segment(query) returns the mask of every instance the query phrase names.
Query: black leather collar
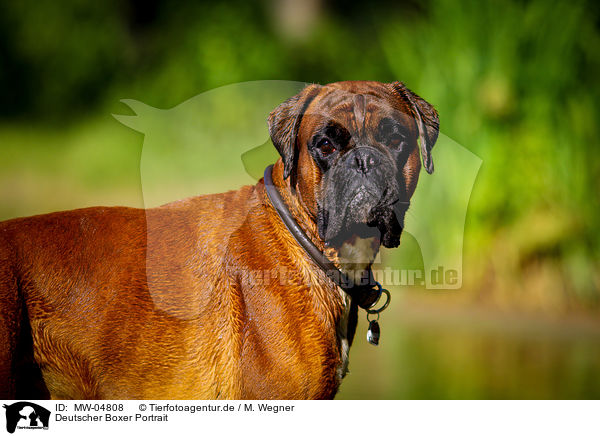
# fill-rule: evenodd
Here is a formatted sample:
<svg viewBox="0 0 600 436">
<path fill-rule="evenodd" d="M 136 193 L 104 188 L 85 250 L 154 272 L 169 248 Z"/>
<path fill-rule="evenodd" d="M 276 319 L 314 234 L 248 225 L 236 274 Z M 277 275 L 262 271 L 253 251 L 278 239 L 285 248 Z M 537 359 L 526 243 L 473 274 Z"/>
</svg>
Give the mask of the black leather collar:
<svg viewBox="0 0 600 436">
<path fill-rule="evenodd" d="M 335 266 L 314 244 L 301 228 L 292 216 L 272 180 L 272 164 L 265 169 L 264 176 L 264 184 L 268 198 L 286 227 L 301 247 L 308 253 L 311 258 L 326 274 L 334 283 L 347 293 L 358 306 L 370 312 L 371 308 L 376 305 L 382 293 L 381 285 L 375 281 L 370 268 L 369 271 L 368 283 L 363 283 L 355 284 L 349 276 Z M 386 291 L 388 298 L 384 307 L 371 313 L 376 313 L 382 311 L 389 304 L 389 293 Z"/>
</svg>

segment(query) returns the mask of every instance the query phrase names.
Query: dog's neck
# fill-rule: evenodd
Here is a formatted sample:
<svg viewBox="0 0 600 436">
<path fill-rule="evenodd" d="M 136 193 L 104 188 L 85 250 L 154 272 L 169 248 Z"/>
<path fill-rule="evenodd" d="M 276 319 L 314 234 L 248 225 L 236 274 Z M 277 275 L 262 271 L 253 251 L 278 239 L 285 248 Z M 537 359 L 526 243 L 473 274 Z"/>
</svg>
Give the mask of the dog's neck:
<svg viewBox="0 0 600 436">
<path fill-rule="evenodd" d="M 291 195 L 295 188 L 291 183 L 291 177 L 283 178 L 283 163 L 279 160 L 273 167 L 272 175 L 273 183 L 277 188 L 291 215 L 317 248 L 343 272 L 358 283 L 368 277 L 371 266 L 378 252 L 380 244 L 380 237 L 368 237 L 352 236 L 347 240 L 336 246 L 328 246 L 319 236 L 317 227 L 316 218 L 303 201 L 300 195 Z"/>
<path fill-rule="evenodd" d="M 337 256 L 335 262 L 339 268 L 353 279 L 356 284 L 367 279 L 371 266 L 374 261 L 379 249 L 379 238 L 375 237 L 364 238 L 357 236 L 353 236 L 350 240 L 344 241 L 340 247 L 334 250 Z"/>
</svg>

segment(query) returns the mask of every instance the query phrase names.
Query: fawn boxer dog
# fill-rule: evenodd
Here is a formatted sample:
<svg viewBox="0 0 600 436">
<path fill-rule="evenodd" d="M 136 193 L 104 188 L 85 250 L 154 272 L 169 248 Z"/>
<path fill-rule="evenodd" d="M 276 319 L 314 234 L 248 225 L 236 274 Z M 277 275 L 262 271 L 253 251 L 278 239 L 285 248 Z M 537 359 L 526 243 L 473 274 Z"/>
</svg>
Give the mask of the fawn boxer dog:
<svg viewBox="0 0 600 436">
<path fill-rule="evenodd" d="M 347 368 L 348 350 L 355 332 L 358 307 L 369 309 L 382 293 L 373 283 L 370 267 L 380 245 L 395 247 L 399 244 L 405 214 L 418 180 L 422 160 L 426 172 L 433 172 L 431 151 L 439 133 L 438 115 L 432 106 L 399 83 L 355 81 L 309 86 L 276 108 L 268 118 L 270 136 L 281 157 L 256 185 L 225 193 L 190 198 L 148 210 L 120 207 L 96 207 L 10 220 L 0 224 L 0 398 L 105 399 L 321 399 L 334 397 Z M 341 274 L 333 279 L 331 269 Z"/>
</svg>

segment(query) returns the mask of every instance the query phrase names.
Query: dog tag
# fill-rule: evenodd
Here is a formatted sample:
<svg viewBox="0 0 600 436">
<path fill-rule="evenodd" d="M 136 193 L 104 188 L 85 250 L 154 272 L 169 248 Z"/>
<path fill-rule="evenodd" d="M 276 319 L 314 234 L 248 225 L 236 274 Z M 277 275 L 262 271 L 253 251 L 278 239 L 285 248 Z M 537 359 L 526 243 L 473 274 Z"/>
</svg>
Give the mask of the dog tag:
<svg viewBox="0 0 600 436">
<path fill-rule="evenodd" d="M 369 325 L 367 333 L 367 341 L 371 344 L 376 346 L 379 344 L 380 332 L 380 327 L 377 321 L 373 320 L 369 322 Z"/>
</svg>

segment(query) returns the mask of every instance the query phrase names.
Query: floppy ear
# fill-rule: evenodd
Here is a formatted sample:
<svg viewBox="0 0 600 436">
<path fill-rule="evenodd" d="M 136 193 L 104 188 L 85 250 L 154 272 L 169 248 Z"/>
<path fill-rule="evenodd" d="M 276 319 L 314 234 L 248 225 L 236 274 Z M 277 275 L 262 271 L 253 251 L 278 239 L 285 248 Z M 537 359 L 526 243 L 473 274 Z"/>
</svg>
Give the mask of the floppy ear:
<svg viewBox="0 0 600 436">
<path fill-rule="evenodd" d="M 286 178 L 292 173 L 297 157 L 297 151 L 296 142 L 298 130 L 304 113 L 311 101 L 318 93 L 321 87 L 320 85 L 312 84 L 304 88 L 301 92 L 282 103 L 273 111 L 269 114 L 268 121 L 269 133 L 272 141 L 282 158 L 284 165 L 284 178 Z"/>
<path fill-rule="evenodd" d="M 431 151 L 438 137 L 439 131 L 439 119 L 437 111 L 433 107 L 433 106 L 411 91 L 401 82 L 392 83 L 393 92 L 410 105 L 417 124 L 419 136 L 422 159 L 424 167 L 429 174 L 433 173 L 434 167 L 431 155 Z"/>
</svg>

